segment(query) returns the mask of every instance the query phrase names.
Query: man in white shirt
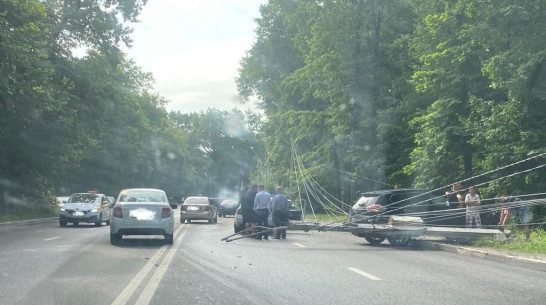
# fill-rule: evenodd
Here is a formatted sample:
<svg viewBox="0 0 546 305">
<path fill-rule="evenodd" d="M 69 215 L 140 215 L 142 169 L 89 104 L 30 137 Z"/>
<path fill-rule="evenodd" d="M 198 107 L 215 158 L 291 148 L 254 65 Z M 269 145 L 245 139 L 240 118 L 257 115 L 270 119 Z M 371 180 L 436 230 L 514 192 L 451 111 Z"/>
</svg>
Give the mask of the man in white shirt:
<svg viewBox="0 0 546 305">
<path fill-rule="evenodd" d="M 481 202 L 480 198 L 478 194 L 476 194 L 476 189 L 470 186 L 469 191 L 465 198 L 466 212 L 466 227 L 471 228 L 480 228 L 481 226 L 480 208 Z"/>
<path fill-rule="evenodd" d="M 258 185 L 258 192 L 255 197 L 254 202 L 254 211 L 256 212 L 257 220 L 257 226 L 261 226 L 266 227 L 268 226 L 268 219 L 271 201 L 271 196 L 265 189 L 264 185 Z M 268 232 L 263 233 L 258 235 L 256 239 L 261 239 L 268 240 Z"/>
</svg>

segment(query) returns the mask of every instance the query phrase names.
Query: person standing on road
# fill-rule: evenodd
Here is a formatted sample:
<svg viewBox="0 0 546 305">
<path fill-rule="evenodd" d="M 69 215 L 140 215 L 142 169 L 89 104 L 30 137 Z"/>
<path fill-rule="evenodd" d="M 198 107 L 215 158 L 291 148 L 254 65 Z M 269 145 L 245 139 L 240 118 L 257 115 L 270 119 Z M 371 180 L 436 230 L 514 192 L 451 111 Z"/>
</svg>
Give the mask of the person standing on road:
<svg viewBox="0 0 546 305">
<path fill-rule="evenodd" d="M 255 212 L 253 208 L 254 206 L 254 199 L 257 193 L 258 186 L 254 183 L 247 191 L 243 197 L 241 204 L 241 210 L 243 219 L 243 223 L 246 229 L 250 229 L 254 227 L 257 220 Z M 252 229 L 250 233 L 247 230 L 247 234 L 254 233 Z"/>
<path fill-rule="evenodd" d="M 239 198 L 238 203 L 241 208 L 241 212 L 242 214 L 242 209 L 244 202 L 246 193 L 248 192 L 249 186 L 247 182 L 243 182 L 242 184 L 242 188 L 239 191 Z M 244 218 L 243 219 L 243 227 L 247 228 L 246 227 L 246 222 Z"/>
<path fill-rule="evenodd" d="M 283 194 L 281 186 L 277 186 L 276 190 L 276 194 L 272 202 L 272 219 L 276 227 L 285 226 L 288 224 L 288 206 L 289 204 L 287 196 Z M 275 233 L 274 239 L 286 239 L 286 229 L 277 229 Z"/>
<path fill-rule="evenodd" d="M 253 207 L 257 217 L 257 225 L 259 226 L 268 227 L 268 219 L 271 201 L 271 196 L 265 189 L 264 185 L 258 185 L 258 192 L 255 197 L 254 201 L 254 205 Z M 256 239 L 261 239 L 268 240 L 268 232 L 261 229 L 263 233 L 258 235 Z"/>
<path fill-rule="evenodd" d="M 499 228 L 502 232 L 506 226 L 509 222 L 511 215 L 515 215 L 519 217 L 520 222 L 523 226 L 525 237 L 526 235 L 526 240 L 530 240 L 530 231 L 529 227 L 530 215 L 530 206 L 515 206 L 520 200 L 520 198 L 511 196 L 509 197 L 500 197 L 497 199 L 498 203 L 506 203 L 510 204 L 506 207 L 502 208 L 500 218 L 499 224 Z"/>
<path fill-rule="evenodd" d="M 471 228 L 481 228 L 481 222 L 480 211 L 479 211 L 481 203 L 480 196 L 476 193 L 476 189 L 470 186 L 469 191 L 465 198 L 466 212 L 466 227 Z"/>
<path fill-rule="evenodd" d="M 452 186 L 452 191 L 450 192 L 446 191 L 445 196 L 446 194 L 447 200 L 447 205 L 451 208 L 455 209 L 456 208 L 463 208 L 464 204 L 464 200 L 463 196 L 460 191 L 462 187 L 463 186 L 459 183 L 454 183 Z"/>
</svg>

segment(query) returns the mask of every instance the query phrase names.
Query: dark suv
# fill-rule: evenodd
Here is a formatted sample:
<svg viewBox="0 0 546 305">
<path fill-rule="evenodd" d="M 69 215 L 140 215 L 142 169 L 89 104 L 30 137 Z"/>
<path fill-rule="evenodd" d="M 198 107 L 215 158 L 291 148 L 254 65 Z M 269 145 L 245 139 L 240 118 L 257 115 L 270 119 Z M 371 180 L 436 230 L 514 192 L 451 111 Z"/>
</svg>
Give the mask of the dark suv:
<svg viewBox="0 0 546 305">
<path fill-rule="evenodd" d="M 428 190 L 422 189 L 396 189 L 394 190 L 384 190 L 369 192 L 361 194 L 361 198 L 353 205 L 349 214 L 351 223 L 386 223 L 391 215 L 425 212 L 429 210 L 432 203 L 433 196 Z"/>
<path fill-rule="evenodd" d="M 421 217 L 425 225 L 464 227 L 465 223 L 464 210 L 459 209 L 455 209 L 447 203 L 447 199 L 443 194 L 424 189 L 396 189 L 392 190 L 385 190 L 363 193 L 360 198 L 353 206 L 349 214 L 350 222 L 355 223 L 365 223 L 382 224 L 387 223 L 390 215 L 407 215 Z M 380 244 L 385 238 L 377 236 L 372 233 L 353 233 L 358 236 L 366 238 L 366 240 L 372 244 Z M 405 240 L 397 240 L 393 237 L 388 239 L 391 243 L 401 245 L 408 242 Z"/>
<path fill-rule="evenodd" d="M 349 214 L 350 222 L 355 223 L 365 223 L 382 224 L 387 223 L 390 216 L 395 215 L 413 213 L 419 213 L 428 211 L 435 205 L 433 200 L 434 196 L 427 189 L 396 189 L 392 190 L 383 190 L 363 193 L 359 199 L 353 206 Z M 354 235 L 365 238 L 371 244 L 379 244 L 384 241 L 385 237 L 371 233 L 353 233 Z M 390 236 L 389 241 L 391 244 L 401 246 L 405 245 L 409 242 L 408 238 L 401 236 Z"/>
</svg>

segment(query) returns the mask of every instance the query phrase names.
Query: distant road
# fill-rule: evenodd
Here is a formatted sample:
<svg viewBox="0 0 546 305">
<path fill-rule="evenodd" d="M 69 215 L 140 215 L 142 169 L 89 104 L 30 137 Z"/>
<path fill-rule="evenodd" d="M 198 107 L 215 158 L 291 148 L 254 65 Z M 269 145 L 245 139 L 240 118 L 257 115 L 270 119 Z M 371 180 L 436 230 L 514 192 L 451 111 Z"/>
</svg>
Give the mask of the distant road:
<svg viewBox="0 0 546 305">
<path fill-rule="evenodd" d="M 84 226 L 60 228 L 57 221 L 28 225 L 0 225 L 0 303 L 5 304 L 265 304 L 468 304 L 543 304 L 546 296 L 545 272 L 507 265 L 478 258 L 445 252 L 419 249 L 398 249 L 386 244 L 376 247 L 368 245 L 364 239 L 340 232 L 288 232 L 288 239 L 263 241 L 245 239 L 226 244 L 219 239 L 233 232 L 233 218 L 219 218 L 219 224 L 195 223 L 175 226 L 176 233 L 174 246 L 166 246 L 161 237 L 130 237 L 117 247 L 109 244 L 109 227 Z"/>
</svg>

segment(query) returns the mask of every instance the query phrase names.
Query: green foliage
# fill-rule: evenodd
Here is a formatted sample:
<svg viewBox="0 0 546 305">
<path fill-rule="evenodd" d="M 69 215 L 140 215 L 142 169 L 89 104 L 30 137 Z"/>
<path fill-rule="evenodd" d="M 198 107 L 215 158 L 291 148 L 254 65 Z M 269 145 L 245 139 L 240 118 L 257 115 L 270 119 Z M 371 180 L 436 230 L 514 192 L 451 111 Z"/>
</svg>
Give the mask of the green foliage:
<svg viewBox="0 0 546 305">
<path fill-rule="evenodd" d="M 516 234 L 517 236 L 516 240 L 509 242 L 502 242 L 491 240 L 481 240 L 477 241 L 472 244 L 473 246 L 482 247 L 489 247 L 499 249 L 517 251 L 531 253 L 546 254 L 546 231 L 543 229 L 536 229 L 531 232 L 530 241 L 526 241 L 523 233 L 519 232 Z"/>
<path fill-rule="evenodd" d="M 84 1 L 45 1 L 27 0 L 21 1 L 1 0 L 0 5 L 0 21 L 4 26 L 0 30 L 0 129 L 0 211 L 7 219 L 56 214 L 53 195 L 63 195 L 95 188 L 109 195 L 116 195 L 121 188 L 142 186 L 163 188 L 172 196 L 179 195 L 181 186 L 192 180 L 188 156 L 188 133 L 174 127 L 164 108 L 165 100 L 151 92 L 152 77 L 142 71 L 119 50 L 119 43 L 129 41 L 130 23 L 122 23 L 120 18 L 134 22 L 145 1 L 110 0 Z M 81 58 L 71 57 L 71 50 L 82 45 L 88 48 L 87 55 Z"/>
<path fill-rule="evenodd" d="M 248 113 L 246 115 L 238 111 L 227 112 L 210 109 L 197 113 L 184 114 L 180 113 L 171 113 L 170 117 L 174 123 L 176 129 L 187 133 L 187 149 L 188 153 L 187 160 L 193 178 L 184 185 L 181 185 L 181 190 L 186 196 L 199 193 L 217 196 L 224 191 L 236 191 L 240 187 L 240 183 L 249 180 L 250 173 L 257 167 L 259 162 L 264 163 L 265 159 L 262 143 L 246 122 L 248 118 L 256 118 L 255 124 L 258 120 L 256 114 Z M 256 181 L 263 184 L 265 181 Z"/>
<path fill-rule="evenodd" d="M 255 95 L 263 102 L 260 106 L 270 118 L 264 125 L 263 136 L 267 141 L 268 165 L 274 180 L 286 184 L 296 180 L 292 163 L 290 139 L 296 144 L 307 172 L 330 192 L 350 202 L 355 185 L 358 190 L 385 188 L 385 185 L 369 180 L 384 181 L 409 187 L 437 188 L 523 159 L 545 150 L 544 128 L 546 118 L 544 105 L 546 68 L 544 57 L 544 1 L 519 2 L 515 0 L 340 1 L 296 1 L 270 0 L 262 9 L 258 25 L 256 42 L 242 62 L 239 78 L 239 92 L 245 96 Z M 546 186 L 544 170 L 538 170 L 528 174 L 499 180 L 483 187 L 483 195 L 537 193 Z M 543 158 L 523 165 L 467 184 L 476 184 L 521 170 L 530 169 L 543 163 Z"/>
<path fill-rule="evenodd" d="M 17 211 L 11 204 L 30 199 L 46 209 L 48 194 L 65 194 L 94 187 L 111 195 L 126 187 L 146 186 L 163 188 L 175 197 L 196 193 L 216 193 L 223 189 L 236 189 L 242 180 L 282 186 L 290 193 L 296 193 L 295 182 L 301 183 L 313 178 L 330 193 L 350 204 L 356 191 L 386 188 L 385 183 L 434 188 L 486 172 L 546 151 L 546 94 L 545 1 L 491 0 L 340 0 L 311 1 L 271 0 L 262 6 L 257 20 L 256 41 L 241 62 L 237 84 L 240 95 L 247 100 L 257 96 L 261 112 L 225 112 L 214 110 L 193 114 L 167 113 L 164 99 L 153 92 L 153 79 L 120 51 L 121 44 L 130 44 L 131 22 L 135 22 L 146 0 L 104 0 L 76 1 L 0 0 L 0 151 L 0 211 Z M 485 185 L 481 190 L 484 195 L 539 193 L 546 187 L 545 168 Z M 545 164 L 543 157 L 486 178 L 492 179 Z M 70 53 L 77 47 L 87 47 L 87 55 L 78 59 Z M 544 208 L 533 208 L 534 219 L 544 218 Z M 294 160 L 293 146 L 298 148 L 299 160 Z"/>
</svg>

